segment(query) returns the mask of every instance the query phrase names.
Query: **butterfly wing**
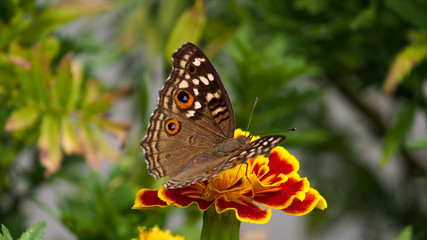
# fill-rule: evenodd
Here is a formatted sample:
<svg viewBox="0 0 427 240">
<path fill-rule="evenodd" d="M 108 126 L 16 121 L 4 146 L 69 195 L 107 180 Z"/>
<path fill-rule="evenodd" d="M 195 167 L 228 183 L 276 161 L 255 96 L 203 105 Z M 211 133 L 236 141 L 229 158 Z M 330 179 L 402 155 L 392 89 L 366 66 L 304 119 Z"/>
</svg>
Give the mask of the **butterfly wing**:
<svg viewBox="0 0 427 240">
<path fill-rule="evenodd" d="M 141 143 L 145 151 L 145 157 L 147 161 L 149 173 L 158 178 L 166 176 L 172 178 L 181 173 L 187 164 L 199 156 L 204 154 L 217 145 L 233 137 L 234 131 L 234 115 L 230 100 L 218 74 L 208 59 L 200 49 L 191 43 L 186 43 L 172 55 L 173 65 L 171 73 L 164 86 L 159 93 L 159 102 L 150 119 L 147 134 Z M 198 166 L 193 166 L 198 170 Z"/>
<path fill-rule="evenodd" d="M 204 153 L 196 158 L 197 167 L 190 166 L 175 177 L 169 179 L 165 184 L 167 188 L 178 188 L 187 186 L 211 178 L 224 171 L 246 162 L 247 160 L 260 155 L 264 155 L 270 152 L 275 147 L 285 140 L 285 136 L 275 135 L 271 136 L 263 137 L 248 144 L 242 146 L 242 148 L 236 151 L 232 152 L 228 155 L 220 158 L 215 157 L 213 153 Z"/>
</svg>

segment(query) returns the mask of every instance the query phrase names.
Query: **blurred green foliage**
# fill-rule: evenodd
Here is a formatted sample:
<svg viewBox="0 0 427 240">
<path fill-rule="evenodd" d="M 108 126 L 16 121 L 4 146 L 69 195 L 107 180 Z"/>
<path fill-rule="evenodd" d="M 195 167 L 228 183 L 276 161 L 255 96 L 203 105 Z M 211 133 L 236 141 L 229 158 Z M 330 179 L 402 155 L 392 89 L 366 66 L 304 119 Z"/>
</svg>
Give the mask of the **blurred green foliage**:
<svg viewBox="0 0 427 240">
<path fill-rule="evenodd" d="M 255 96 L 259 99 L 249 130 L 254 133 L 264 133 L 296 127 L 298 132 L 288 133 L 284 146 L 300 160 L 302 171 L 328 202 L 328 210 L 307 215 L 307 239 L 328 239 L 328 233 L 341 229 L 341 222 L 349 221 L 357 225 L 359 237 L 365 239 L 385 239 L 399 235 L 398 239 L 427 239 L 427 208 L 426 175 L 427 141 L 425 128 L 427 121 L 426 83 L 427 55 L 427 3 L 422 0 L 403 1 L 395 0 L 348 1 L 329 0 L 261 1 L 179 0 L 173 1 L 137 0 L 55 1 L 1 0 L 0 5 L 0 107 L 0 220 L 16 238 L 31 224 L 24 203 L 32 201 L 58 221 L 79 239 L 129 239 L 138 235 L 137 225 L 171 227 L 170 219 L 175 213 L 172 208 L 143 211 L 131 211 L 135 192 L 142 187 L 155 187 L 162 184 L 147 174 L 139 145 L 158 93 L 170 70 L 170 54 L 185 41 L 192 41 L 200 46 L 216 67 L 232 99 L 238 127 L 245 128 Z M 184 218 L 172 230 L 191 239 L 198 239 L 200 214 L 195 208 L 184 209 Z M 52 207 L 38 199 L 37 194 L 45 186 L 53 187 L 58 197 L 57 205 Z M 115 110 L 126 99 L 130 113 L 118 119 Z M 86 162 L 95 168 L 107 164 L 109 168 L 101 173 L 91 169 Z M 110 141 L 106 134 L 114 135 L 114 140 Z M 118 159 L 109 164 L 104 159 Z M 65 184 L 67 195 L 60 190 Z"/>
</svg>

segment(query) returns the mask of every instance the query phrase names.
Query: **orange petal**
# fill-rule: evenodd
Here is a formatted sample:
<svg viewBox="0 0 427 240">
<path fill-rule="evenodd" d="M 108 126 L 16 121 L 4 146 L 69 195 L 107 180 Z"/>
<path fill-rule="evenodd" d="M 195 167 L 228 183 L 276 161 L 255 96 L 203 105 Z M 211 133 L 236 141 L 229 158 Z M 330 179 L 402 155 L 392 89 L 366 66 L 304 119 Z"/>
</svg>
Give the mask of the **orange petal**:
<svg viewBox="0 0 427 240">
<path fill-rule="evenodd" d="M 290 177 L 287 181 L 283 183 L 276 187 L 272 187 L 266 188 L 261 191 L 255 192 L 255 196 L 252 199 L 257 202 L 266 206 L 274 208 L 281 209 L 288 207 L 294 200 L 295 198 L 300 199 L 305 199 L 305 194 L 309 189 L 309 181 L 305 178 Z"/>
<path fill-rule="evenodd" d="M 226 195 L 221 195 L 215 202 L 215 208 L 218 213 L 222 213 L 228 210 L 233 210 L 235 213 L 238 220 L 243 222 L 247 222 L 259 224 L 265 224 L 270 220 L 271 216 L 271 209 L 264 210 L 246 198 L 234 198 L 233 201 L 229 201 L 226 197 Z"/>
<path fill-rule="evenodd" d="M 306 195 L 306 196 L 304 200 L 300 200 L 296 198 L 293 201 L 290 206 L 281 210 L 289 214 L 299 216 L 307 214 L 312 211 L 315 207 L 320 209 L 323 210 L 327 208 L 327 203 L 325 199 L 319 194 L 317 190 L 310 188 Z"/>
<path fill-rule="evenodd" d="M 188 206 L 194 203 L 199 207 L 199 209 L 203 211 L 207 209 L 212 205 L 213 201 L 209 201 L 201 198 L 201 194 L 203 190 L 203 186 L 199 184 L 194 184 L 184 188 L 166 189 L 163 185 L 159 190 L 159 197 L 164 201 L 170 205 L 171 203 L 175 206 L 183 208 Z"/>
<path fill-rule="evenodd" d="M 162 208 L 168 206 L 168 205 L 165 201 L 161 200 L 158 196 L 158 189 L 154 190 L 148 189 L 141 189 L 137 192 L 134 205 L 131 209 L 143 209 L 156 208 L 160 207 Z"/>
</svg>

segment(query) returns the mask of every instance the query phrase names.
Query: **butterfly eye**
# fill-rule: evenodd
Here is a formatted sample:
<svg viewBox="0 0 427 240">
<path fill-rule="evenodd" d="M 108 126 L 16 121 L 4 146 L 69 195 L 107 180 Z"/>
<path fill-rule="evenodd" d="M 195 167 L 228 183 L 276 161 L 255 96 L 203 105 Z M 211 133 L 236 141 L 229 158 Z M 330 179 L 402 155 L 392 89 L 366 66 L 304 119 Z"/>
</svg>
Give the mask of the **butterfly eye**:
<svg viewBox="0 0 427 240">
<path fill-rule="evenodd" d="M 194 97 L 188 91 L 184 90 L 178 90 L 176 94 L 175 95 L 175 101 L 176 103 L 181 109 L 185 109 L 191 107 L 194 101 Z"/>
<path fill-rule="evenodd" d="M 180 125 L 178 121 L 176 120 L 171 120 L 173 119 L 169 120 L 168 120 L 165 125 L 165 129 L 168 134 L 174 135 L 179 131 L 180 127 Z"/>
<path fill-rule="evenodd" d="M 193 74 L 196 73 L 196 67 L 192 65 L 190 65 L 189 68 L 189 72 Z"/>
</svg>

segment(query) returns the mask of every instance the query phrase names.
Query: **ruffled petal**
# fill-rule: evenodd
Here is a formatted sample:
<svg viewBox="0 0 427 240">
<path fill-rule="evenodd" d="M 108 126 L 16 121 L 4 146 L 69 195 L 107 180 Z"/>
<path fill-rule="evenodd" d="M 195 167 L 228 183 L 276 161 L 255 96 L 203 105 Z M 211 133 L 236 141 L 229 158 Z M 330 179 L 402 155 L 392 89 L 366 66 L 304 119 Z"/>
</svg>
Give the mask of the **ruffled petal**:
<svg viewBox="0 0 427 240">
<path fill-rule="evenodd" d="M 295 198 L 302 200 L 305 198 L 305 193 L 309 190 L 310 186 L 308 180 L 305 178 L 300 178 L 296 175 L 293 177 L 289 177 L 287 181 L 283 183 L 276 187 L 272 187 L 266 188 L 261 191 L 255 192 L 255 197 L 254 195 L 253 200 L 257 202 L 266 206 L 278 209 L 282 209 L 288 207 L 293 202 Z"/>
<path fill-rule="evenodd" d="M 289 214 L 299 216 L 307 214 L 312 211 L 315 207 L 320 209 L 323 210 L 327 208 L 327 203 L 325 199 L 320 195 L 318 191 L 312 188 L 311 187 L 307 193 L 306 192 L 306 197 L 302 200 L 298 199 L 294 199 L 290 206 L 281 210 Z"/>
<path fill-rule="evenodd" d="M 158 197 L 158 189 L 154 190 L 148 189 L 142 189 L 137 192 L 134 205 L 131 209 L 145 209 L 156 208 L 161 207 L 162 208 L 167 206 L 170 205 Z"/>
<path fill-rule="evenodd" d="M 215 202 L 216 211 L 219 213 L 222 213 L 227 210 L 233 210 L 235 213 L 238 220 L 243 222 L 247 222 L 259 224 L 263 224 L 267 223 L 270 219 L 272 214 L 271 209 L 265 210 L 256 205 L 251 201 L 245 198 L 241 197 L 237 198 L 233 198 L 231 201 L 227 199 L 226 195 L 221 195 Z"/>
<path fill-rule="evenodd" d="M 269 156 L 269 160 L 268 164 L 269 170 L 267 174 L 266 174 L 260 179 L 263 184 L 272 184 L 284 178 L 280 175 L 289 175 L 298 172 L 300 166 L 298 160 L 292 155 L 284 148 L 280 146 L 273 148 Z"/>
<path fill-rule="evenodd" d="M 173 204 L 175 206 L 183 208 L 187 207 L 193 203 L 197 204 L 200 210 L 204 211 L 212 205 L 213 201 L 208 201 L 201 198 L 201 194 L 203 190 L 204 186 L 199 184 L 195 184 L 187 187 L 171 189 L 166 189 L 163 185 L 159 190 L 159 197 L 164 201 L 169 204 Z"/>
</svg>

